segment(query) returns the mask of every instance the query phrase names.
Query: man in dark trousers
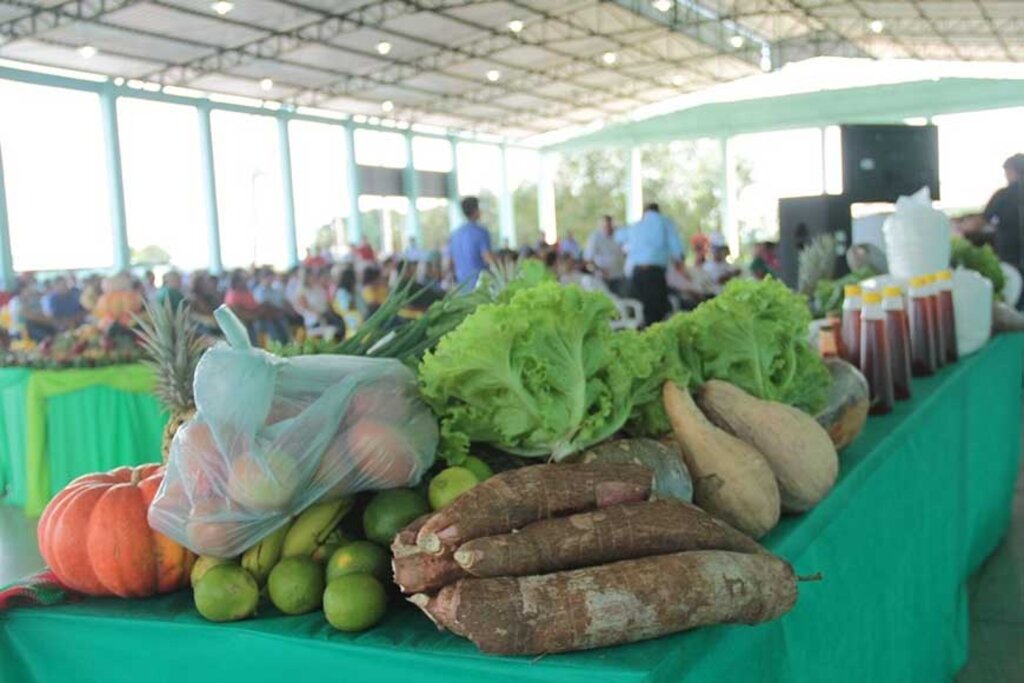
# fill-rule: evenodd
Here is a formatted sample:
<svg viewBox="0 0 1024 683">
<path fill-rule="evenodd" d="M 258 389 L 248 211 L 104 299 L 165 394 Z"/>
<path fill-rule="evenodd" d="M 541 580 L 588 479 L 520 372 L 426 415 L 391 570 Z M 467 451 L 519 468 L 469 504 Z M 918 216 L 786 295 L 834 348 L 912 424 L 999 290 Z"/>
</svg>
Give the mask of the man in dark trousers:
<svg viewBox="0 0 1024 683">
<path fill-rule="evenodd" d="M 1015 154 L 1004 162 L 1004 169 L 1007 181 L 1007 186 L 996 191 L 988 203 L 984 211 L 984 218 L 996 229 L 996 247 L 1000 259 L 1024 271 L 1024 154 Z"/>
<path fill-rule="evenodd" d="M 646 206 L 640 221 L 628 227 L 624 236 L 625 247 L 627 254 L 627 270 L 631 271 L 632 296 L 643 304 L 644 327 L 664 319 L 671 309 L 666 278 L 667 266 L 682 264 L 683 252 L 676 226 L 671 220 L 661 214 L 658 204 L 651 203 Z"/>
</svg>

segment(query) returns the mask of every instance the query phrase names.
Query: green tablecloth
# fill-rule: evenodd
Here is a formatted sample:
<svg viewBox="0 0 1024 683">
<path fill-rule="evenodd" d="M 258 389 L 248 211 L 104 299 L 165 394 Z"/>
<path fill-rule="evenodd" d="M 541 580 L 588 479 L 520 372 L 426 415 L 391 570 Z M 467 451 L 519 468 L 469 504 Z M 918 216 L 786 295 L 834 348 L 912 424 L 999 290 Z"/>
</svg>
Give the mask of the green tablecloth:
<svg viewBox="0 0 1024 683">
<path fill-rule="evenodd" d="M 0 368 L 0 491 L 8 490 L 3 502 L 23 507 L 27 515 L 38 515 L 50 498 L 72 479 L 84 473 L 160 460 L 162 431 L 166 418 L 152 394 L 152 373 L 142 365 L 124 365 L 93 369 L 33 370 L 18 368 Z"/>
<path fill-rule="evenodd" d="M 15 681 L 112 681 L 137 679 L 141 671 L 146 681 L 279 681 L 283 680 L 412 681 L 494 680 L 511 681 L 654 681 L 830 683 L 902 683 L 949 681 L 965 660 L 968 616 L 964 581 L 997 544 L 1007 525 L 1020 448 L 1022 337 L 998 337 L 982 351 L 935 378 L 915 384 L 915 399 L 886 417 L 871 420 L 865 433 L 843 456 L 840 481 L 831 495 L 810 514 L 786 520 L 766 541 L 770 547 L 794 563 L 799 574 L 823 572 L 822 582 L 802 584 L 796 609 L 779 621 L 755 627 L 716 627 L 633 645 L 541 659 L 488 657 L 477 653 L 470 643 L 438 631 L 412 608 L 395 609 L 380 627 L 356 636 L 332 632 L 320 614 L 286 618 L 269 607 L 256 619 L 233 624 L 205 623 L 192 609 L 188 592 L 147 601 L 95 600 L 73 606 L 17 610 L 0 617 L 0 679 Z"/>
</svg>

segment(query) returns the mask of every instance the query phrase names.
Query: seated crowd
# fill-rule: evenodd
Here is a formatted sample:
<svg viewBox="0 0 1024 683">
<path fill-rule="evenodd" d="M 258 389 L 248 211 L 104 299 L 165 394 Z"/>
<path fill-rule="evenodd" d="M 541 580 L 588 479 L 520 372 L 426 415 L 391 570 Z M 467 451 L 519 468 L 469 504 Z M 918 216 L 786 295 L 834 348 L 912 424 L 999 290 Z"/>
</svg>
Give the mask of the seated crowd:
<svg viewBox="0 0 1024 683">
<path fill-rule="evenodd" d="M 0 294 L 0 316 L 9 340 L 38 341 L 89 322 L 106 331 L 115 326 L 131 327 L 146 301 L 176 305 L 186 300 L 199 327 L 208 334 L 219 333 L 212 313 L 225 303 L 246 323 L 253 341 L 286 343 L 302 336 L 345 337 L 380 306 L 402 278 L 413 278 L 423 289 L 410 307 L 413 315 L 457 286 L 472 286 L 480 269 L 490 262 L 535 258 L 543 261 L 560 282 L 603 291 L 616 299 L 637 299 L 646 325 L 674 310 L 686 310 L 715 295 L 727 281 L 741 274 L 741 270 L 728 261 L 729 247 L 720 233 L 698 234 L 689 242 L 693 260 L 688 265 L 672 222 L 661 218 L 670 236 L 663 267 L 650 278 L 649 264 L 637 261 L 648 247 L 636 233 L 645 222 L 618 229 L 608 215 L 581 247 L 570 232 L 555 245 L 543 241 L 514 250 L 506 248 L 490 253 L 490 236 L 478 225 L 479 207 L 468 201 L 468 228 L 480 230 L 482 236 L 464 236 L 458 230 L 445 250 L 429 252 L 418 248 L 413 238 L 404 252 L 379 258 L 366 239 L 336 260 L 330 252 L 309 253 L 301 265 L 283 272 L 267 266 L 231 270 L 218 276 L 204 269 L 186 273 L 170 268 L 158 279 L 152 270 L 136 273 L 126 271 L 109 276 L 69 272 L 43 280 L 31 273 L 21 274 L 13 290 Z M 749 273 L 761 278 L 777 269 L 773 243 L 758 243 Z M 660 280 L 669 299 L 663 310 L 657 300 Z M 475 270 L 460 263 L 467 255 L 480 264 Z M 652 216 L 649 206 L 644 221 Z"/>
</svg>

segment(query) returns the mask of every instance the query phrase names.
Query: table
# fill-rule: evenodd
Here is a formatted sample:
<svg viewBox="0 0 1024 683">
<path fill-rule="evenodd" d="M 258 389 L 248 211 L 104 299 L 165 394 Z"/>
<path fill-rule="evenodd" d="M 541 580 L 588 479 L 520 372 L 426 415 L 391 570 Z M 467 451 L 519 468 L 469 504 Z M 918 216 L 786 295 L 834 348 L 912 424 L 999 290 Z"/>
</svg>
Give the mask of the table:
<svg viewBox="0 0 1024 683">
<path fill-rule="evenodd" d="M 1005 336 L 935 377 L 914 384 L 914 401 L 899 405 L 891 415 L 871 420 L 863 436 L 843 454 L 840 480 L 831 495 L 809 514 L 786 519 L 767 539 L 768 546 L 795 564 L 798 574 L 822 573 L 823 581 L 801 584 L 797 607 L 780 620 L 760 626 L 718 626 L 628 646 L 536 659 L 481 656 L 470 643 L 438 631 L 410 607 L 394 609 L 379 627 L 359 635 L 332 632 L 319 613 L 287 618 L 268 606 L 258 618 L 232 624 L 205 623 L 194 611 L 188 592 L 146 601 L 95 600 L 53 608 L 15 610 L 0 618 L 0 678 L 15 681 L 114 681 L 144 678 L 148 681 L 279 681 L 288 679 L 366 681 L 414 680 L 418 682 L 473 680 L 586 682 L 653 681 L 831 683 L 949 681 L 966 659 L 968 615 L 965 581 L 997 544 L 1007 527 L 1019 455 L 1023 336 Z"/>
<path fill-rule="evenodd" d="M 139 364 L 82 369 L 36 370 L 21 368 L 0 368 L 0 491 L 8 490 L 3 502 L 22 507 L 29 516 L 38 516 L 50 498 L 72 479 L 84 473 L 159 460 L 161 456 L 162 431 L 167 418 L 151 392 L 153 384 L 152 371 Z"/>
</svg>

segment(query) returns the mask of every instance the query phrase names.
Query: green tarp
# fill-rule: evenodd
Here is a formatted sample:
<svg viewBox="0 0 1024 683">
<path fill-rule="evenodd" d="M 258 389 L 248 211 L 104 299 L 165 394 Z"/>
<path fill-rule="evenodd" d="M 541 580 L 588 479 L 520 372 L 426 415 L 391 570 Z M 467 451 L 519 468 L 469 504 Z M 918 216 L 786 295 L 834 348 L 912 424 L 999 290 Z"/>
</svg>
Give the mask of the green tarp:
<svg viewBox="0 0 1024 683">
<path fill-rule="evenodd" d="M 892 415 L 871 420 L 863 436 L 843 454 L 840 481 L 828 498 L 809 514 L 785 520 L 766 540 L 771 548 L 794 563 L 798 574 L 822 573 L 822 581 L 802 583 L 796 608 L 780 620 L 755 627 L 715 627 L 628 646 L 544 658 L 503 658 L 481 655 L 466 641 L 438 631 L 412 607 L 396 605 L 382 625 L 361 635 L 332 632 L 319 613 L 289 618 L 266 606 L 257 619 L 231 624 L 206 623 L 194 612 L 188 592 L 146 601 L 93 600 L 63 607 L 16 610 L 0 616 L 0 679 L 14 681 L 182 681 L 260 681 L 311 680 L 448 682 L 453 681 L 652 681 L 830 683 L 899 683 L 949 681 L 965 661 L 968 617 L 965 581 L 997 543 L 1007 527 L 1019 452 L 1023 337 L 1005 336 L 931 380 L 916 382 L 913 402 L 899 405 Z"/>
<path fill-rule="evenodd" d="M 117 466 L 160 461 L 162 432 L 166 417 L 151 392 L 153 380 L 151 371 L 139 364 L 90 369 L 30 370 L 19 368 L 0 369 L 0 408 L 4 409 L 0 422 L 0 490 L 7 489 L 5 503 L 22 506 L 28 515 L 38 515 L 51 497 L 72 479 L 84 473 L 110 469 Z"/>
</svg>

